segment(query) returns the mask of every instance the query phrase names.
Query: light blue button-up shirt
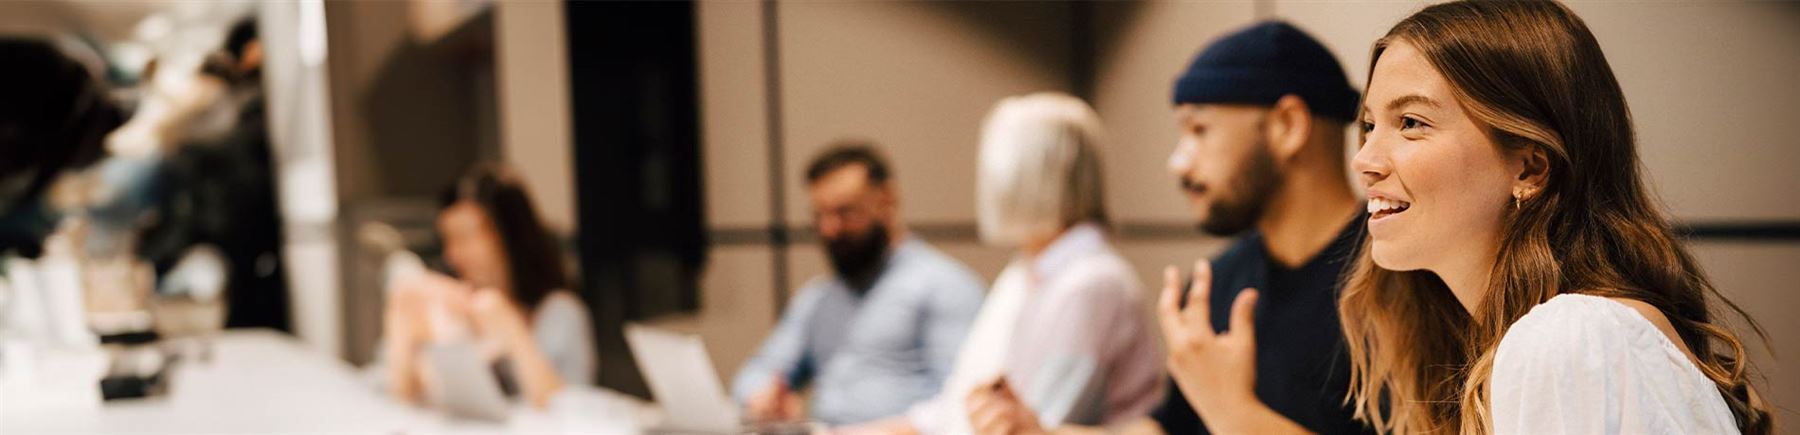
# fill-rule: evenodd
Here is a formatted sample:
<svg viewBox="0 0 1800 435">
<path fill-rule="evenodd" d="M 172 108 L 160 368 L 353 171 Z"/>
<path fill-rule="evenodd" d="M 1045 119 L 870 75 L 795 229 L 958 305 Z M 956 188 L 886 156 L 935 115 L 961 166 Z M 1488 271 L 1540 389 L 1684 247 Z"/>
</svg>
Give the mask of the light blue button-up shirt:
<svg viewBox="0 0 1800 435">
<path fill-rule="evenodd" d="M 859 423 L 902 414 L 912 404 L 935 395 L 941 387 L 985 295 L 980 279 L 962 264 L 917 239 L 907 238 L 894 249 L 875 284 L 861 295 L 836 276 L 821 276 L 810 281 L 795 295 L 771 336 L 735 376 L 732 391 L 740 405 L 769 385 L 774 375 L 784 376 L 795 389 L 813 385 L 810 418 L 832 425 Z"/>
</svg>

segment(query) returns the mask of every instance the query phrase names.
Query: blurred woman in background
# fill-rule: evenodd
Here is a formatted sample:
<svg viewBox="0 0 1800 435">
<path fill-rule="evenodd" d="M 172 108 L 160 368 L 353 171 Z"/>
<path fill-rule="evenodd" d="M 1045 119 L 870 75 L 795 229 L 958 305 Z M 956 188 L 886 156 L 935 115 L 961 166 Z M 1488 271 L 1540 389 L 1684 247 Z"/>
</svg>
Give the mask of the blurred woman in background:
<svg viewBox="0 0 1800 435">
<path fill-rule="evenodd" d="M 543 227 L 519 179 L 505 166 L 483 165 L 470 172 L 444 193 L 436 224 L 442 238 L 444 258 L 456 277 L 427 272 L 398 277 L 390 282 L 383 343 L 385 379 L 389 392 L 401 400 L 419 401 L 429 386 L 424 380 L 421 353 L 426 345 L 473 338 L 487 344 L 502 384 L 541 409 L 564 384 L 591 385 L 597 369 L 589 315 L 581 300 L 567 288 L 564 265 L 554 240 Z"/>
<path fill-rule="evenodd" d="M 977 175 L 977 207 L 981 235 L 985 243 L 1017 249 L 1017 256 L 997 277 L 959 354 L 944 389 L 934 398 L 915 406 L 906 416 L 875 424 L 875 432 L 910 433 L 1010 433 L 1031 428 L 1014 427 L 1013 421 L 1026 421 L 1050 428 L 1064 424 L 1109 425 L 1143 417 L 1161 398 L 1163 357 L 1152 328 L 1143 289 L 1133 269 L 1108 243 L 1099 154 L 1102 132 L 1098 116 L 1085 102 L 1065 94 L 1041 93 L 1004 99 L 992 110 L 982 130 Z"/>
</svg>

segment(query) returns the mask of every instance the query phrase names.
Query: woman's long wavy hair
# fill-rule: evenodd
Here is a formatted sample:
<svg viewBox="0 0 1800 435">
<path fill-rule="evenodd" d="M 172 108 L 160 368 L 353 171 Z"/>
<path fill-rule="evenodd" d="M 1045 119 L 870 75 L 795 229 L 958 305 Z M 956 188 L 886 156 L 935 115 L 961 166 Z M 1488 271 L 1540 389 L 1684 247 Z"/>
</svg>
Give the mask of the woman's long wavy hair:
<svg viewBox="0 0 1800 435">
<path fill-rule="evenodd" d="M 473 202 L 488 216 L 498 234 L 505 254 L 511 281 L 507 294 L 528 313 L 534 316 L 540 303 L 553 293 L 560 290 L 569 290 L 561 251 L 554 236 L 543 226 L 522 180 L 512 167 L 497 163 L 482 163 L 474 167 L 440 194 L 440 212 L 464 201 Z"/>
<path fill-rule="evenodd" d="M 1502 238 L 1485 295 L 1472 311 L 1464 310 L 1441 279 L 1426 271 L 1398 272 L 1376 267 L 1365 242 L 1344 282 L 1339 310 L 1352 361 L 1352 402 L 1358 417 L 1381 431 L 1399 433 L 1492 433 L 1487 386 L 1497 345 L 1509 326 L 1535 306 L 1563 292 L 1640 300 L 1662 311 L 1697 359 L 1702 372 L 1718 385 L 1744 434 L 1770 433 L 1771 412 L 1752 387 L 1744 342 L 1716 319 L 1724 312 L 1742 316 L 1759 336 L 1767 336 L 1741 309 L 1720 295 L 1679 240 L 1643 182 L 1630 113 L 1620 87 L 1597 42 L 1582 20 L 1561 4 L 1550 1 L 1502 2 L 1469 1 L 1432 5 L 1398 23 L 1374 46 L 1370 72 L 1386 47 L 1401 39 L 1417 48 L 1450 83 L 1460 104 L 1508 149 L 1537 148 L 1548 158 L 1549 170 L 1543 186 L 1503 218 Z"/>
</svg>

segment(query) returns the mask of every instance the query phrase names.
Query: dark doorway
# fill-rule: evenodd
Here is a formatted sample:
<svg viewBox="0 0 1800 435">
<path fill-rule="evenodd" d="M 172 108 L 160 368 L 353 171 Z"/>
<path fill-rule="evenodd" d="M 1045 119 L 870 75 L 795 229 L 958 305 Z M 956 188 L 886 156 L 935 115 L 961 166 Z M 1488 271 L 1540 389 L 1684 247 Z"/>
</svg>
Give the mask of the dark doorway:
<svg viewBox="0 0 1800 435">
<path fill-rule="evenodd" d="M 566 3 L 570 63 L 575 175 L 580 233 L 577 238 L 584 292 L 594 317 L 601 362 L 600 385 L 630 394 L 647 397 L 647 391 L 624 342 L 622 324 L 665 314 L 691 312 L 698 308 L 697 278 L 704 261 L 703 199 L 701 190 L 694 5 L 690 2 L 571 2 Z"/>
</svg>

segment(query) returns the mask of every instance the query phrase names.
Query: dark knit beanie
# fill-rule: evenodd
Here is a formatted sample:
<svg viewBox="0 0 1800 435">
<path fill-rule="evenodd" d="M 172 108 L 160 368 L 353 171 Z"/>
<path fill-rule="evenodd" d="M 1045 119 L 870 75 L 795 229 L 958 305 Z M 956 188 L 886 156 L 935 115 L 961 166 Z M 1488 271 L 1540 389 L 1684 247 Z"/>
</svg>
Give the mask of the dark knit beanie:
<svg viewBox="0 0 1800 435">
<path fill-rule="evenodd" d="M 1227 35 L 1217 40 L 1196 56 L 1188 68 L 1176 81 L 1173 94 L 1174 104 L 1238 103 L 1243 104 L 1271 105 L 1284 95 L 1293 94 L 1299 96 L 1315 115 L 1347 122 L 1355 120 L 1360 94 L 1349 83 L 1338 61 L 1322 44 L 1304 32 L 1283 21 L 1265 21 Z"/>
</svg>

